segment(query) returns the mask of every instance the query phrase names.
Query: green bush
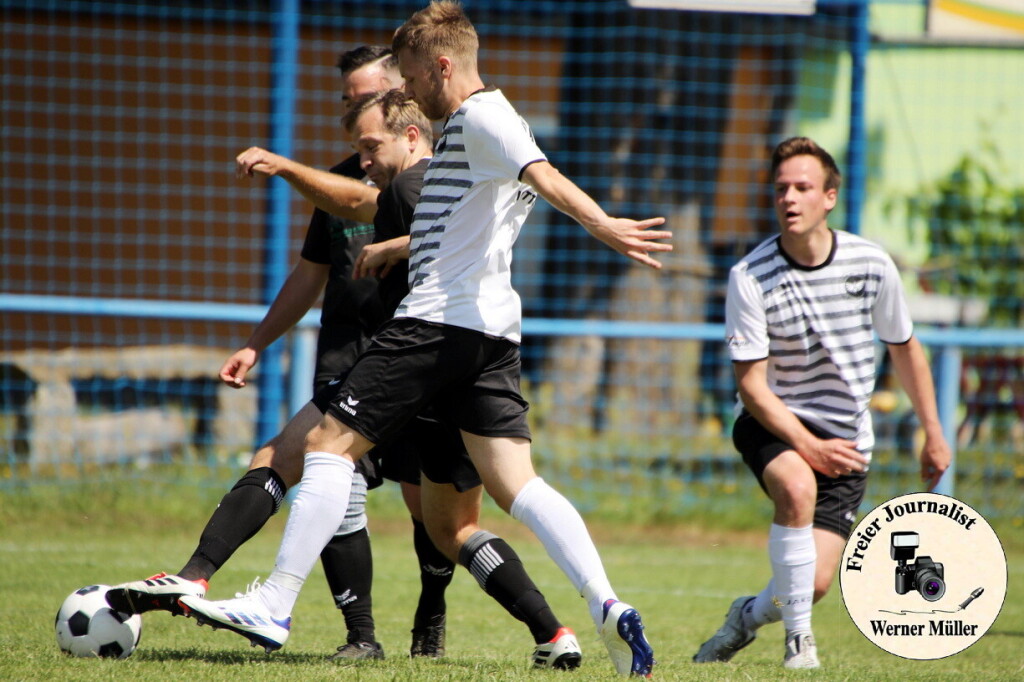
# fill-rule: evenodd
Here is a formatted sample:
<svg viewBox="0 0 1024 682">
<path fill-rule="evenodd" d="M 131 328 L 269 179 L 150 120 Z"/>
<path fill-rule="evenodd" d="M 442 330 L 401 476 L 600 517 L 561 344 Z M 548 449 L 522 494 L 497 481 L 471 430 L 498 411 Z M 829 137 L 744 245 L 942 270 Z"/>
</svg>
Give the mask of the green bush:
<svg viewBox="0 0 1024 682">
<path fill-rule="evenodd" d="M 921 187 L 914 193 L 901 199 L 910 220 L 911 237 L 916 239 L 923 224 L 929 247 L 929 258 L 922 268 L 921 284 L 932 292 L 967 298 L 980 298 L 988 303 L 988 324 L 994 326 L 1019 326 L 1024 320 L 1024 278 L 1020 277 L 1021 264 L 1024 260 L 1024 187 L 1011 186 L 1009 174 L 996 144 L 984 140 L 977 149 L 964 155 L 947 175 Z"/>
</svg>

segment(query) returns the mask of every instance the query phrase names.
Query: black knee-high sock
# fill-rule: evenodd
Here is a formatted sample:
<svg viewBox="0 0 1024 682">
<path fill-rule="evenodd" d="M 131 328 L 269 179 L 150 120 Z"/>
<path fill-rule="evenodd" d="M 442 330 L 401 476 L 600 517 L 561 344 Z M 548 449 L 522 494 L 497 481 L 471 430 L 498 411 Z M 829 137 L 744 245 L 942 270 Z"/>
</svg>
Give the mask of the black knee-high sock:
<svg viewBox="0 0 1024 682">
<path fill-rule="evenodd" d="M 528 575 L 521 561 L 512 548 L 502 539 L 486 531 L 478 531 L 460 548 L 459 563 L 470 571 L 487 594 L 493 597 L 515 618 L 526 623 L 537 644 L 550 641 L 562 626 L 551 610 L 545 599 Z"/>
<path fill-rule="evenodd" d="M 201 535 L 199 543 L 192 556 L 179 573 L 181 577 L 192 580 L 203 579 L 208 580 L 230 557 L 236 550 L 262 528 L 270 517 L 279 510 L 286 488 L 280 476 L 269 467 L 261 467 L 247 472 L 223 498 L 211 516 Z"/>
<path fill-rule="evenodd" d="M 373 619 L 371 590 L 373 578 L 373 565 L 370 538 L 367 530 L 364 528 L 351 534 L 334 536 L 321 553 L 321 559 L 335 605 L 342 611 L 348 631 L 348 642 L 375 642 L 375 624 Z"/>
<path fill-rule="evenodd" d="M 438 623 L 446 614 L 445 592 L 454 575 L 454 563 L 438 550 L 429 537 L 423 523 L 412 518 L 414 528 L 413 541 L 420 569 L 421 589 L 418 605 L 414 618 L 414 629 L 419 630 Z"/>
</svg>

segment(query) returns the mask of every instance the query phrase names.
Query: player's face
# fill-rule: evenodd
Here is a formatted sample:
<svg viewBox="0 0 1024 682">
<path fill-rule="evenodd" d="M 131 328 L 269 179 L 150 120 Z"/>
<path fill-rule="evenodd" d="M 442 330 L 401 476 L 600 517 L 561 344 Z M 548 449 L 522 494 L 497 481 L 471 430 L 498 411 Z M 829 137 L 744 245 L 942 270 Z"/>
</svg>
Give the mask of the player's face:
<svg viewBox="0 0 1024 682">
<path fill-rule="evenodd" d="M 343 114 L 348 112 L 353 102 L 363 96 L 397 87 L 402 84 L 392 84 L 387 71 L 383 69 L 376 63 L 371 63 L 347 73 L 342 82 L 342 90 Z"/>
<path fill-rule="evenodd" d="M 836 205 L 837 189 L 824 190 L 825 171 L 820 161 L 811 155 L 798 155 L 783 161 L 778 167 L 774 181 L 774 203 L 776 216 L 783 234 L 796 237 L 806 235 L 817 230 L 827 229 L 826 219 L 828 214 Z"/>
<path fill-rule="evenodd" d="M 402 49 L 398 55 L 399 70 L 405 81 L 404 87 L 406 95 L 415 102 L 429 120 L 440 120 L 446 117 L 449 112 L 444 95 L 444 80 L 437 65 L 419 58 L 410 49 Z"/>
<path fill-rule="evenodd" d="M 388 186 L 395 176 L 405 168 L 414 145 L 403 135 L 395 136 L 385 129 L 381 109 L 376 105 L 359 115 L 352 129 L 355 150 L 360 154 L 360 165 L 374 183 L 382 189 Z"/>
</svg>

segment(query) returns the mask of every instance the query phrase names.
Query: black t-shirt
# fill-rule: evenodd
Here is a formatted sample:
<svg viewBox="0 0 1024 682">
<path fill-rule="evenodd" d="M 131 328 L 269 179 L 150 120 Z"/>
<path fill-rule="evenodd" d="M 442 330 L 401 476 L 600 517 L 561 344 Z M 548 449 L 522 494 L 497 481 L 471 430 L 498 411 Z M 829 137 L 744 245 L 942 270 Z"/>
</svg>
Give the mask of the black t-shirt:
<svg viewBox="0 0 1024 682">
<path fill-rule="evenodd" d="M 378 198 L 378 208 L 374 222 L 374 243 L 409 235 L 415 209 L 423 184 L 423 177 L 430 159 L 422 159 L 413 166 L 398 174 Z M 386 278 L 380 280 L 379 289 L 385 313 L 390 319 L 401 301 L 409 291 L 408 280 L 408 260 L 404 260 L 396 264 Z"/>
<path fill-rule="evenodd" d="M 371 277 L 351 280 L 354 263 L 364 245 L 372 243 L 374 235 L 374 226 L 335 217 L 317 208 L 312 215 L 301 254 L 303 258 L 315 263 L 331 265 L 323 300 L 320 339 L 321 353 L 332 345 L 330 338 L 334 327 L 359 327 L 367 334 L 372 334 L 381 323 L 390 317 L 394 310 L 386 312 L 381 304 L 376 279 Z M 353 155 L 329 170 L 350 178 L 361 180 L 366 176 L 360 167 L 358 155 Z M 348 343 L 351 337 L 346 333 L 337 342 Z"/>
</svg>

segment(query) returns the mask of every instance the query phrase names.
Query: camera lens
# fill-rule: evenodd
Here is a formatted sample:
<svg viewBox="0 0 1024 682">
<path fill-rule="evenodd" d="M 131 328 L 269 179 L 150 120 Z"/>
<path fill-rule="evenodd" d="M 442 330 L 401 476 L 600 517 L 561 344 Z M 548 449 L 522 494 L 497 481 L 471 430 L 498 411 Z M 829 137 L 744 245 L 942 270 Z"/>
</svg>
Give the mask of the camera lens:
<svg viewBox="0 0 1024 682">
<path fill-rule="evenodd" d="M 928 601 L 937 601 L 945 594 L 945 583 L 937 574 L 933 569 L 926 569 L 923 571 L 919 571 L 917 578 L 919 592 L 924 599 Z"/>
</svg>

